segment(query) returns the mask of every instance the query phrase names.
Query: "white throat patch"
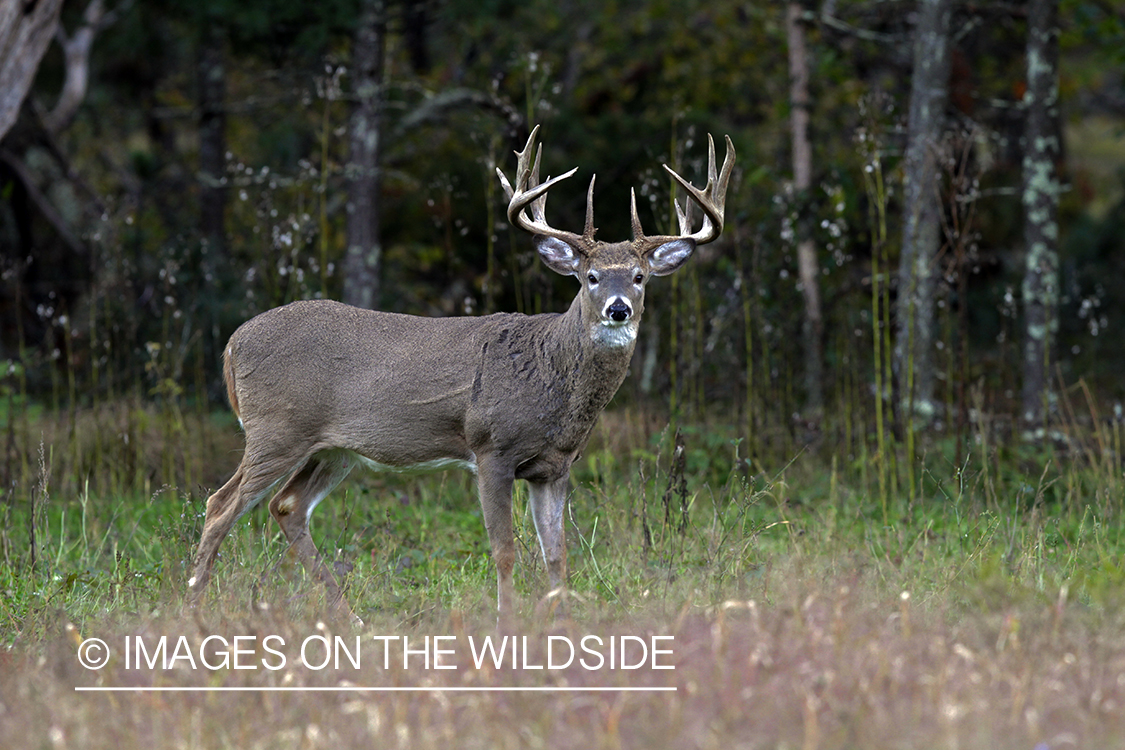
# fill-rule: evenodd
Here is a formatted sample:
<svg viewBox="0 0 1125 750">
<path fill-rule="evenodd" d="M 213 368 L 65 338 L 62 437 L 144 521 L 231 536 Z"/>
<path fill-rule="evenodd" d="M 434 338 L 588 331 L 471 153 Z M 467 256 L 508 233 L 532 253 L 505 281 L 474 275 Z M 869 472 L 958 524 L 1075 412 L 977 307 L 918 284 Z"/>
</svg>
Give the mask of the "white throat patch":
<svg viewBox="0 0 1125 750">
<path fill-rule="evenodd" d="M 604 320 L 594 326 L 592 333 L 594 341 L 600 345 L 613 348 L 623 347 L 635 342 L 637 335 L 637 326 L 635 321 L 631 320 L 621 323 Z"/>
</svg>

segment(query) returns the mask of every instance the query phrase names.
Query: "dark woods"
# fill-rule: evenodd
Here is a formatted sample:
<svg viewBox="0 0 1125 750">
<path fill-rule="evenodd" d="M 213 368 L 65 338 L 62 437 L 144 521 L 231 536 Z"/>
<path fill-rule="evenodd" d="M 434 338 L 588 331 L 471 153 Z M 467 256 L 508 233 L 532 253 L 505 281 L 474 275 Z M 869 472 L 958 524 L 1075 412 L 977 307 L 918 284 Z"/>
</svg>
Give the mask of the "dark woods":
<svg viewBox="0 0 1125 750">
<path fill-rule="evenodd" d="M 35 403 L 70 413 L 72 425 L 118 403 L 151 404 L 187 431 L 183 415 L 222 407 L 218 357 L 232 329 L 257 312 L 298 298 L 329 297 L 380 309 L 434 316 L 562 309 L 574 286 L 541 267 L 526 236 L 509 229 L 495 172 L 538 122 L 549 145 L 543 171 L 598 165 L 598 239 L 629 237 L 629 188 L 636 188 L 644 226 L 667 233 L 676 222 L 662 162 L 699 183 L 703 137 L 730 133 L 740 154 L 722 240 L 701 250 L 680 275 L 656 286 L 629 377 L 618 398 L 665 410 L 676 421 L 725 425 L 746 441 L 746 456 L 785 456 L 807 444 L 830 446 L 851 462 L 898 445 L 915 454 L 927 440 L 969 436 L 968 423 L 987 418 L 1003 432 L 1041 440 L 1070 418 L 1104 419 L 1122 394 L 1121 275 L 1125 23 L 1118 7 L 1098 2 L 826 2 L 466 3 L 459 0 L 363 0 L 226 2 L 96 0 L 63 8 L 33 7 L 58 19 L 54 37 L 8 44 L 0 81 L 23 81 L 27 96 L 0 98 L 0 384 L 8 425 L 7 476 L 36 460 L 14 435 Z M 552 222 L 577 231 L 583 221 L 584 189 L 552 192 Z M 1091 400 L 1066 412 L 1081 381 Z"/>
</svg>

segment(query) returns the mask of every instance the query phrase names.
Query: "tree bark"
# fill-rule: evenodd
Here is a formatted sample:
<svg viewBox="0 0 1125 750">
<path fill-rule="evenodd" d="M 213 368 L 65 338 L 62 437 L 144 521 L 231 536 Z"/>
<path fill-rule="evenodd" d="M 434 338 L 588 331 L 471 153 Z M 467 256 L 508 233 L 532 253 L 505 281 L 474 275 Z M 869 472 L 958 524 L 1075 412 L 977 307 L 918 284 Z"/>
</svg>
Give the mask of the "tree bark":
<svg viewBox="0 0 1125 750">
<path fill-rule="evenodd" d="M 71 35 L 67 34 L 62 24 L 57 27 L 56 38 L 62 48 L 65 62 L 65 79 L 57 102 L 53 110 L 44 117 L 44 125 L 52 135 L 57 135 L 71 124 L 86 96 L 89 80 L 89 59 L 94 39 L 102 27 L 106 15 L 103 0 L 91 0 L 83 15 L 84 24 Z"/>
<path fill-rule="evenodd" d="M 944 126 L 950 67 L 949 41 L 952 7 L 952 0 L 921 0 L 914 43 L 914 61 L 904 173 L 904 226 L 896 305 L 896 335 L 894 355 L 894 368 L 900 391 L 900 402 L 909 414 L 928 421 L 936 411 L 932 398 L 935 379 L 932 362 L 937 254 L 940 248 L 940 210 L 936 147 Z"/>
<path fill-rule="evenodd" d="M 344 302 L 371 310 L 378 304 L 381 269 L 380 208 L 381 177 L 379 160 L 382 133 L 383 67 L 385 36 L 385 6 L 383 0 L 364 0 L 352 52 L 353 99 L 349 127 L 349 156 L 346 172 L 348 196 L 347 203 L 347 247 L 343 295 Z"/>
<path fill-rule="evenodd" d="M 201 234 L 208 244 L 209 250 L 222 258 L 225 253 L 225 221 L 228 192 L 225 176 L 226 166 L 226 140 L 225 136 L 226 116 L 225 100 L 226 88 L 226 69 L 225 38 L 221 27 L 213 21 L 207 23 L 201 34 L 198 73 L 199 77 L 200 143 L 199 162 Z"/>
<path fill-rule="evenodd" d="M 810 102 L 809 91 L 809 69 L 804 28 L 801 17 L 804 9 L 800 2 L 790 2 L 787 7 L 786 20 L 790 82 L 790 119 L 794 180 L 793 185 L 797 198 L 797 251 L 799 276 L 805 305 L 805 312 L 802 331 L 805 363 L 805 394 L 808 417 L 818 422 L 823 412 L 823 357 L 822 350 L 823 324 L 819 288 L 819 270 L 810 223 L 810 191 L 812 184 L 812 150 L 808 135 Z"/>
<path fill-rule="evenodd" d="M 0 0 L 0 140 L 15 123 L 21 106 L 33 82 L 40 62 L 56 32 L 63 0 L 39 0 L 35 3 L 24 0 Z"/>
<path fill-rule="evenodd" d="M 1052 343 L 1058 329 L 1058 244 L 1059 230 L 1057 219 L 1059 188 L 1056 165 L 1060 150 L 1058 119 L 1058 0 L 1031 0 L 1028 4 L 1027 38 L 1027 87 L 1023 102 L 1027 109 L 1023 164 L 1022 197 L 1025 224 L 1026 262 L 1022 291 L 1024 314 L 1023 384 L 1021 417 L 1025 428 L 1043 427 L 1047 413 Z"/>
</svg>

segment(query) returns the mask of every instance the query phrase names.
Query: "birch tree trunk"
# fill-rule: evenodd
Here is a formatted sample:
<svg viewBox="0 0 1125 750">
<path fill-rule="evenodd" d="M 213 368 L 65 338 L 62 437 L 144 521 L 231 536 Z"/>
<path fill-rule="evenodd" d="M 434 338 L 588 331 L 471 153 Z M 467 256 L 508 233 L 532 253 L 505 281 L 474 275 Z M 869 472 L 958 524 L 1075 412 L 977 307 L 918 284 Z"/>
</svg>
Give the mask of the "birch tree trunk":
<svg viewBox="0 0 1125 750">
<path fill-rule="evenodd" d="M 346 233 L 348 242 L 344 268 L 343 299 L 346 303 L 371 310 L 378 304 L 381 271 L 380 206 L 381 175 L 380 170 L 381 122 L 383 95 L 383 64 L 385 37 L 385 6 L 383 0 L 363 0 L 361 14 L 354 42 L 352 58 L 352 73 L 354 84 L 352 108 L 349 125 L 349 155 L 346 173 L 348 188 Z"/>
<path fill-rule="evenodd" d="M 56 32 L 63 0 L 42 0 L 32 3 L 21 0 L 0 0 L 0 139 L 4 136 L 15 123 L 21 106 L 33 82 L 41 60 Z"/>
<path fill-rule="evenodd" d="M 943 129 L 950 68 L 949 42 L 952 0 L 920 0 L 914 44 L 914 61 L 904 176 L 904 226 L 896 305 L 896 334 L 894 354 L 894 368 L 900 392 L 900 401 L 908 414 L 928 420 L 935 412 L 932 396 L 935 381 L 931 353 L 934 331 L 936 260 L 940 245 L 940 212 L 936 147 Z"/>
<path fill-rule="evenodd" d="M 822 350 L 823 322 L 819 290 L 819 272 L 814 241 L 811 237 L 810 194 L 812 183 L 812 151 L 808 135 L 810 102 L 809 93 L 809 69 L 804 27 L 802 21 L 803 6 L 798 2 L 790 2 L 787 7 L 786 20 L 790 82 L 790 119 L 794 180 L 793 185 L 797 198 L 798 213 L 797 228 L 797 251 L 799 276 L 805 305 L 805 312 L 802 329 L 805 365 L 804 386 L 808 417 L 818 422 L 823 412 L 823 373 Z"/>
<path fill-rule="evenodd" d="M 1059 230 L 1057 219 L 1059 188 L 1056 165 L 1060 150 L 1058 120 L 1058 0 L 1030 0 L 1027 7 L 1027 86 L 1024 102 L 1027 109 L 1023 164 L 1022 197 L 1025 224 L 1026 262 L 1022 291 L 1024 314 L 1023 382 L 1021 416 L 1025 429 L 1044 427 L 1047 413 L 1052 343 L 1058 328 L 1058 244 Z"/>
</svg>

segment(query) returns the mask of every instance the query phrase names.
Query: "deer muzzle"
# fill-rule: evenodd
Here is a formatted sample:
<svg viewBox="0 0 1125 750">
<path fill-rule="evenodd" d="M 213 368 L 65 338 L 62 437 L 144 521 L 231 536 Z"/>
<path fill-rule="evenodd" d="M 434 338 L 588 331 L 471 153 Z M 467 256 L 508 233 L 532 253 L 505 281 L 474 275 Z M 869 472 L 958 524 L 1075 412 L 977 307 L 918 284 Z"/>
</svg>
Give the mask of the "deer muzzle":
<svg viewBox="0 0 1125 750">
<path fill-rule="evenodd" d="M 632 309 L 622 298 L 618 297 L 613 300 L 605 309 L 605 317 L 618 323 L 622 323 L 628 320 L 632 315 Z"/>
</svg>

